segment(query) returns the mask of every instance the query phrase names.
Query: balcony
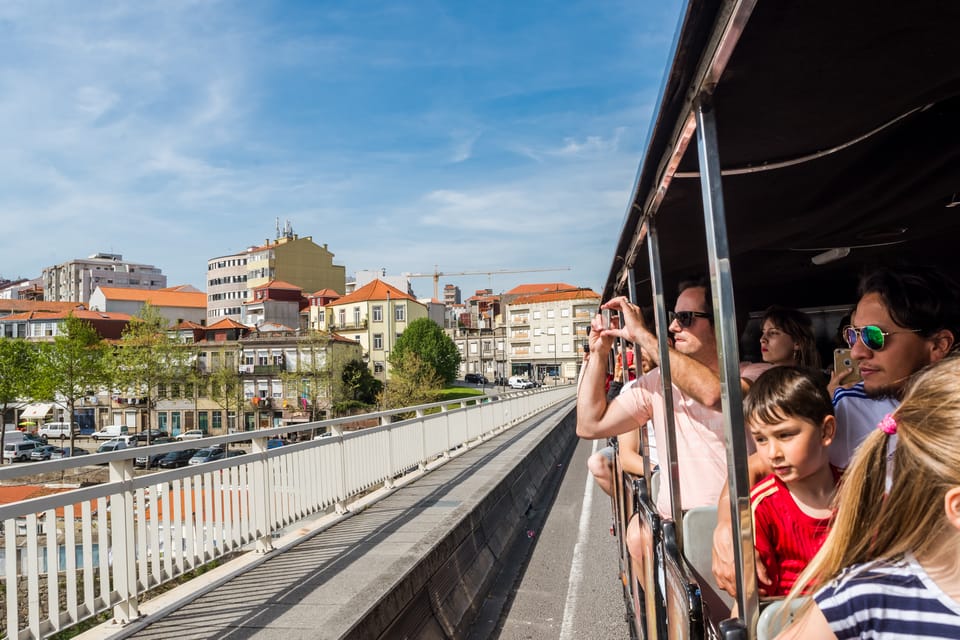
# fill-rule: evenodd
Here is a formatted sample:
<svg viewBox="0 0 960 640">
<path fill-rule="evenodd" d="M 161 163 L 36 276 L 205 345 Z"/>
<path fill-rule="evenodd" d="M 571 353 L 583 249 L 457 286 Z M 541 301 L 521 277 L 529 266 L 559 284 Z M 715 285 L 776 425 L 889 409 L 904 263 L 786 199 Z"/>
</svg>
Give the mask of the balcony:
<svg viewBox="0 0 960 640">
<path fill-rule="evenodd" d="M 529 316 L 525 315 L 518 315 L 516 316 L 512 316 L 510 320 L 511 325 L 529 325 Z"/>
<path fill-rule="evenodd" d="M 277 375 L 286 371 L 283 365 L 272 364 L 274 365 L 253 365 L 253 373 L 259 375 Z"/>
</svg>

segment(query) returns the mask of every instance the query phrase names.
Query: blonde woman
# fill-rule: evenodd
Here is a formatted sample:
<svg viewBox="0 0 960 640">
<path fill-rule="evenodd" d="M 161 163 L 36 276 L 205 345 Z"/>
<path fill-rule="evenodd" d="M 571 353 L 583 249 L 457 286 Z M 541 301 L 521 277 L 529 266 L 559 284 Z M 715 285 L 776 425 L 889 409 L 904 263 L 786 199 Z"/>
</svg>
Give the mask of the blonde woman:
<svg viewBox="0 0 960 640">
<path fill-rule="evenodd" d="M 901 405 L 883 419 L 857 452 L 841 483 L 836 521 L 823 547 L 797 580 L 786 604 L 811 586 L 812 602 L 802 609 L 797 620 L 780 635 L 779 639 L 822 638 L 960 638 L 960 433 L 960 359 L 953 356 L 921 372 L 911 384 Z M 887 494 L 888 465 L 892 465 L 893 481 Z"/>
</svg>

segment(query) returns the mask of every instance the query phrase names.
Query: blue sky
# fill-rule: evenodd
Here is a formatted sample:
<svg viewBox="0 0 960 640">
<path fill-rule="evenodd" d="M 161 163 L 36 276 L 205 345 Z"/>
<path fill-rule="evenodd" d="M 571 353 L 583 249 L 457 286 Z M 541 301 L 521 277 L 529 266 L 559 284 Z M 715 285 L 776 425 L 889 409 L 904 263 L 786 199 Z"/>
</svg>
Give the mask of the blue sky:
<svg viewBox="0 0 960 640">
<path fill-rule="evenodd" d="M 466 295 L 486 285 L 502 292 L 521 282 L 562 281 L 598 289 L 604 281 L 643 149 L 681 7 L 679 0 L 423 2 L 345 1 L 341 2 L 142 0 L 132 1 L 6 0 L 0 4 L 0 171 L 4 177 L 1 192 L 0 277 L 37 277 L 45 266 L 103 251 L 161 267 L 171 285 L 188 283 L 204 290 L 207 258 L 236 252 L 275 236 L 276 219 L 333 251 L 348 271 L 385 268 L 388 272 L 477 271 L 565 266 L 569 271 L 441 279 L 459 285 Z M 431 295 L 432 281 L 413 280 L 417 295 Z"/>
</svg>

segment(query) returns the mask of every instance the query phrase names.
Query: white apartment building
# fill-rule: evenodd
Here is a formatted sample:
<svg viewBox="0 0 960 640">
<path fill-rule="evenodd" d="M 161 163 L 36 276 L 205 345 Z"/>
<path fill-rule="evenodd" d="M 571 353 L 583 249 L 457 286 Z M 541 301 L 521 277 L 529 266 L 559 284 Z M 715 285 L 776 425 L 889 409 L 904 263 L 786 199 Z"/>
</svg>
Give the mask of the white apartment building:
<svg viewBox="0 0 960 640">
<path fill-rule="evenodd" d="M 89 304 L 90 297 L 99 286 L 121 288 L 162 289 L 167 287 L 167 278 L 156 266 L 124 261 L 121 254 L 97 253 L 85 259 L 76 259 L 43 269 L 41 278 L 43 287 L 44 301 L 68 301 Z"/>
</svg>

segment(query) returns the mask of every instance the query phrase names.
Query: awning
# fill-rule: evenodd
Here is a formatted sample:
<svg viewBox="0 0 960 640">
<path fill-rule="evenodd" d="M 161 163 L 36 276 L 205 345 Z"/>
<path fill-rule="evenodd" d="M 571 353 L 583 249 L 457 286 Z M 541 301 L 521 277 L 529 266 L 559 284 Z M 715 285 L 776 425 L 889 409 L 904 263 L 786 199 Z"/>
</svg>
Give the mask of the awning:
<svg viewBox="0 0 960 640">
<path fill-rule="evenodd" d="M 41 419 L 46 418 L 53 408 L 53 403 L 34 403 L 26 406 L 23 412 L 20 416 L 21 419 Z"/>
</svg>

